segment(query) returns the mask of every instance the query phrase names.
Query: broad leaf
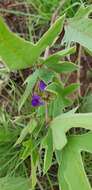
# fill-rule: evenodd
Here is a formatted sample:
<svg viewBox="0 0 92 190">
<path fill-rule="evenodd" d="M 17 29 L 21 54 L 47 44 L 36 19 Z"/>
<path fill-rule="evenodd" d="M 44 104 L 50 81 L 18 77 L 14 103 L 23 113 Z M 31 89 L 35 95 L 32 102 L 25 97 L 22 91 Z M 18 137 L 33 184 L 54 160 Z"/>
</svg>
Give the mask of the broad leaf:
<svg viewBox="0 0 92 190">
<path fill-rule="evenodd" d="M 88 94 L 87 96 L 83 98 L 83 101 L 81 106 L 80 107 L 81 112 L 83 113 L 87 113 L 92 112 L 92 94 Z"/>
<path fill-rule="evenodd" d="M 70 114 L 66 113 L 68 114 L 63 114 L 59 116 L 58 116 L 54 119 L 53 120 L 50 125 L 52 129 L 53 139 L 54 147 L 55 149 L 59 149 L 59 150 L 63 148 L 66 145 L 67 141 L 66 133 L 69 129 L 74 128 L 83 128 L 87 129 L 92 130 L 92 113 L 86 114 L 80 114 L 74 113 L 76 114 L 68 113 Z"/>
<path fill-rule="evenodd" d="M 59 177 L 60 190 L 62 189 L 67 190 L 82 190 L 80 189 L 87 190 L 91 190 L 91 188 L 88 180 L 85 173 L 83 165 L 81 156 L 81 152 L 84 151 L 91 152 L 92 154 L 92 132 L 82 135 L 76 136 L 72 137 L 74 136 L 68 138 L 68 142 L 64 149 L 62 151 L 62 157 L 61 164 L 59 168 L 59 173 L 58 177 Z"/>
<path fill-rule="evenodd" d="M 31 65 L 32 64 L 31 62 L 35 59 L 36 55 L 37 57 L 36 52 L 34 57 L 34 51 L 36 51 L 36 46 L 33 44 L 26 41 L 21 38 L 20 38 L 9 30 L 2 17 L 0 17 L 0 56 L 5 63 L 11 70 L 14 69 L 18 69 L 27 67 L 27 65 Z M 30 56 L 30 52 L 31 52 L 32 56 Z"/>
<path fill-rule="evenodd" d="M 55 99 L 51 101 L 48 107 L 49 111 L 48 109 L 48 112 L 51 118 L 55 117 L 60 114 L 61 114 L 65 107 L 72 105 L 73 102 L 68 98 L 66 96 L 74 92 L 79 86 L 78 84 L 71 84 L 71 85 L 64 88 L 61 84 L 54 82 L 50 84 L 46 87 L 46 91 L 50 92 L 56 95 Z"/>
<path fill-rule="evenodd" d="M 72 84 L 64 88 L 61 84 L 54 82 L 50 84 L 46 87 L 46 91 L 50 92 L 56 95 L 58 97 L 55 97 L 55 100 L 50 103 L 49 106 L 49 112 L 51 116 L 52 117 L 60 114 L 64 108 L 72 104 L 72 101 L 68 98 L 65 96 L 69 95 L 78 89 L 79 85 L 77 84 Z"/>
<path fill-rule="evenodd" d="M 77 12 L 74 17 L 76 19 L 87 18 L 88 17 L 91 12 L 92 14 L 92 5 L 86 7 L 83 5 L 82 5 Z"/>
<path fill-rule="evenodd" d="M 54 82 L 50 84 L 46 87 L 46 91 L 53 93 L 56 95 L 62 95 L 63 91 L 63 87 L 59 84 L 55 82 Z"/>
<path fill-rule="evenodd" d="M 89 49 L 90 50 L 92 50 L 92 20 L 88 18 L 87 17 L 91 11 L 89 10 L 92 10 L 92 6 L 88 8 L 80 8 L 80 9 L 74 18 L 70 19 L 69 18 L 65 27 L 65 36 L 64 38 L 66 42 L 70 43 L 73 42 L 71 41 L 76 42 Z"/>
<path fill-rule="evenodd" d="M 55 75 L 53 71 L 51 71 L 46 68 L 43 68 L 39 69 L 39 78 L 45 82 L 47 84 L 52 81 L 52 80 L 54 76 Z"/>
<path fill-rule="evenodd" d="M 67 73 L 72 72 L 78 69 L 78 66 L 71 62 L 65 61 L 60 62 L 56 63 L 58 62 L 53 63 L 55 62 L 47 63 L 46 65 L 48 68 L 58 73 Z M 55 61 L 55 60 L 54 59 L 54 61 Z"/>
<path fill-rule="evenodd" d="M 53 100 L 52 100 L 49 105 L 48 108 L 48 113 L 51 118 L 53 118 L 61 114 L 66 106 L 64 103 L 63 98 L 60 96 L 56 96 L 53 102 Z"/>
<path fill-rule="evenodd" d="M 26 41 L 19 37 L 9 30 L 2 17 L 0 17 L 0 56 L 5 63 L 11 71 L 12 70 L 23 69 L 29 67 L 35 63 L 40 55 L 45 50 L 48 45 L 52 45 L 53 42 L 62 30 L 65 16 L 63 16 L 59 18 L 42 37 L 36 44 L 31 43 Z"/>
<path fill-rule="evenodd" d="M 78 89 L 80 85 L 77 83 L 72 83 L 72 84 L 64 88 L 63 92 L 63 96 L 66 96 L 72 93 Z"/>
</svg>

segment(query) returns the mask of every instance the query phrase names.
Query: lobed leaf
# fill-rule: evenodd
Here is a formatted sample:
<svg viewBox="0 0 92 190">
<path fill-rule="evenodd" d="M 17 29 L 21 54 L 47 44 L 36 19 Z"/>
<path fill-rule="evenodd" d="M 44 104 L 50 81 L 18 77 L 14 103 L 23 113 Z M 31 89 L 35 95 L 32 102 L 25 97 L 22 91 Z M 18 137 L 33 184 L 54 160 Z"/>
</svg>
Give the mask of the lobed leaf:
<svg viewBox="0 0 92 190">
<path fill-rule="evenodd" d="M 63 16 L 56 20 L 56 21 L 41 38 L 36 44 L 31 43 L 19 37 L 15 34 L 9 30 L 9 29 L 5 23 L 2 17 L 0 17 L 0 56 L 10 70 L 17 70 L 27 68 L 31 66 L 36 62 L 38 58 L 41 54 L 46 48 L 47 46 L 51 45 L 56 38 L 62 30 L 65 16 Z"/>
<path fill-rule="evenodd" d="M 81 152 L 84 151 L 91 152 L 92 154 L 92 132 L 90 132 L 83 135 L 73 136 L 72 136 L 68 138 L 68 143 L 62 151 L 62 157 L 61 164 L 60 164 L 58 176 L 59 178 L 60 189 L 70 190 L 82 190 L 80 189 L 87 190 L 91 190 L 91 187 L 87 178 L 83 165 L 81 156 Z"/>
<path fill-rule="evenodd" d="M 70 114 L 66 113 L 68 114 L 63 114 L 59 116 L 58 116 L 52 121 L 50 127 L 51 125 L 53 137 L 54 148 L 56 149 L 60 149 L 59 150 L 63 148 L 66 145 L 67 141 L 66 133 L 69 129 L 74 128 L 83 128 L 87 129 L 92 130 L 92 113 L 86 114 L 88 113 L 82 114 L 83 113 L 78 114 L 78 113 L 73 114 L 71 113 L 72 114 L 68 113 Z"/>
<path fill-rule="evenodd" d="M 82 5 L 77 12 L 74 17 L 76 19 L 87 18 L 88 17 L 91 12 L 92 14 L 92 5 L 86 7 L 83 5 Z"/>
<path fill-rule="evenodd" d="M 92 6 L 88 7 L 81 7 L 76 14 L 75 17 L 72 18 L 67 20 L 67 23 L 65 27 L 65 33 L 64 40 L 69 43 L 73 42 L 77 42 L 78 43 L 86 48 L 88 48 L 91 52 L 92 50 L 92 20 L 88 18 L 88 16 L 92 11 Z"/>
</svg>

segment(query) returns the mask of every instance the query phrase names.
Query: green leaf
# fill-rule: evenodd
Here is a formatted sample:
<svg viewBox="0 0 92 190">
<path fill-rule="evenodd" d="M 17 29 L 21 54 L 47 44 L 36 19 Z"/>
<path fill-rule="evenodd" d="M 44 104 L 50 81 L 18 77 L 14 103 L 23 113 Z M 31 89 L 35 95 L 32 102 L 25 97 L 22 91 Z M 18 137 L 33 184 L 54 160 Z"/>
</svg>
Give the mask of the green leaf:
<svg viewBox="0 0 92 190">
<path fill-rule="evenodd" d="M 53 154 L 53 146 L 52 133 L 51 129 L 49 129 L 47 134 L 43 140 L 42 144 L 42 148 L 45 148 L 44 165 L 43 171 L 45 175 L 46 172 L 47 174 L 48 169 L 51 167 Z"/>
<path fill-rule="evenodd" d="M 58 83 L 54 82 L 53 82 L 46 87 L 46 91 L 50 92 L 56 95 L 62 96 L 63 99 L 64 97 L 69 95 L 75 91 L 79 88 L 79 84 L 78 83 L 74 83 L 64 88 Z"/>
<path fill-rule="evenodd" d="M 65 113 L 67 114 L 72 114 L 76 113 L 76 112 L 78 108 L 78 106 L 74 108 L 73 109 L 68 111 L 68 112 Z"/>
<path fill-rule="evenodd" d="M 36 142 L 34 142 L 32 138 L 29 139 L 23 142 L 23 148 L 20 154 L 20 158 L 24 161 L 25 160 L 30 156 L 32 156 L 33 149 L 35 149 L 35 146 Z"/>
<path fill-rule="evenodd" d="M 0 17 L 0 56 L 8 67 L 12 70 L 13 69 L 17 69 L 24 68 L 28 65 L 29 65 L 33 64 L 30 62 L 33 61 L 34 57 L 34 56 L 31 57 L 30 55 L 30 51 L 33 55 L 34 54 L 34 49 L 36 49 L 36 46 L 35 48 L 34 44 L 28 42 L 19 37 L 10 31 L 4 21 L 2 17 Z"/>
<path fill-rule="evenodd" d="M 84 97 L 82 105 L 80 107 L 81 112 L 83 113 L 87 113 L 92 112 L 92 94 L 89 94 L 85 97 Z"/>
<path fill-rule="evenodd" d="M 81 156 L 81 152 L 84 151 L 91 152 L 92 154 L 92 132 L 77 136 L 72 136 L 68 138 L 68 142 L 67 144 L 62 151 L 62 158 L 61 163 L 59 169 L 59 173 L 58 175 L 59 179 L 60 189 L 69 190 L 69 189 L 74 190 L 82 190 L 80 189 L 87 190 L 91 190 L 91 187 L 88 180 L 86 175 L 84 169 Z"/>
<path fill-rule="evenodd" d="M 38 152 L 35 150 L 32 152 L 31 159 L 31 174 L 32 186 L 32 190 L 34 190 L 37 182 L 37 176 L 36 172 L 38 164 L 39 158 Z"/>
<path fill-rule="evenodd" d="M 70 99 L 66 97 L 63 98 L 64 106 L 66 107 L 71 106 L 73 103 L 74 102 Z"/>
<path fill-rule="evenodd" d="M 15 144 L 15 146 L 19 144 L 21 144 L 21 143 L 25 138 L 28 134 L 32 134 L 32 133 L 36 127 L 37 125 L 37 124 L 36 120 L 32 119 L 31 119 L 27 126 L 24 128 L 23 129 L 21 132 L 20 136 L 17 140 Z"/>
<path fill-rule="evenodd" d="M 56 95 L 62 95 L 63 89 L 61 85 L 55 82 L 54 82 L 50 84 L 46 87 L 46 91 L 53 93 Z"/>
<path fill-rule="evenodd" d="M 2 177 L 4 178 L 0 178 L 0 189 L 3 190 L 19 190 L 20 189 L 25 190 L 29 190 L 30 188 L 30 184 L 28 179 L 20 177 Z"/>
<path fill-rule="evenodd" d="M 57 162 L 59 165 L 61 164 L 62 154 L 61 150 L 55 150 L 55 154 Z"/>
<path fill-rule="evenodd" d="M 64 88 L 63 93 L 64 96 L 67 96 L 75 91 L 79 88 L 80 84 L 76 83 L 74 83 Z"/>
<path fill-rule="evenodd" d="M 77 42 L 78 43 L 86 48 L 88 48 L 91 52 L 92 50 L 92 20 L 88 18 L 82 17 L 84 18 L 75 19 L 75 17 L 71 19 L 70 18 L 67 22 L 67 25 L 65 27 L 65 35 L 64 40 L 69 43 L 73 42 Z"/>
<path fill-rule="evenodd" d="M 63 16 L 59 18 L 41 38 L 36 44 L 31 43 L 19 37 L 9 30 L 2 17 L 0 17 L 0 56 L 10 70 L 24 69 L 25 68 L 29 67 L 35 63 L 40 55 L 45 50 L 47 46 L 52 44 L 56 37 L 58 37 L 59 34 L 62 30 L 65 16 Z"/>
<path fill-rule="evenodd" d="M 52 80 L 54 76 L 54 72 L 52 71 L 50 71 L 46 68 L 41 68 L 39 71 L 39 78 L 45 82 L 47 84 L 52 81 Z"/>
<path fill-rule="evenodd" d="M 86 53 L 92 56 L 92 50 L 90 51 L 89 49 L 85 48 L 84 47 L 85 52 L 88 52 Z"/>
<path fill-rule="evenodd" d="M 77 12 L 74 17 L 76 19 L 87 18 L 88 17 L 91 12 L 92 14 L 92 5 L 86 7 L 83 5 L 82 5 Z"/>
<path fill-rule="evenodd" d="M 20 158 L 24 161 L 25 160 L 30 156 L 31 156 L 33 148 L 34 147 L 32 139 L 30 139 L 23 142 L 23 148 L 21 152 L 20 153 Z"/>
<path fill-rule="evenodd" d="M 22 95 L 20 100 L 19 101 L 19 111 L 20 111 L 22 107 L 25 103 L 27 99 L 29 96 L 30 95 L 31 95 L 33 89 L 37 80 L 39 75 L 39 71 L 37 69 L 35 72 L 26 79 L 25 83 L 27 83 L 27 84 L 24 94 Z M 30 104 L 31 104 L 31 103 L 30 102 Z"/>
<path fill-rule="evenodd" d="M 31 189 L 34 190 L 34 188 L 37 182 L 37 176 L 36 171 L 38 166 L 39 158 L 39 154 L 37 148 L 36 149 L 37 146 L 35 142 L 36 141 L 34 141 L 31 139 L 28 140 L 23 143 L 24 149 L 23 151 L 22 149 L 22 152 L 20 156 L 20 157 L 22 160 L 23 161 L 27 159 L 29 157 L 30 157 L 31 163 L 31 181 L 30 179 L 31 183 Z"/>
<path fill-rule="evenodd" d="M 46 59 L 42 61 L 44 63 L 42 64 L 47 64 L 47 65 L 52 63 L 56 63 L 55 64 L 60 61 L 62 57 L 67 56 L 67 55 L 75 53 L 76 49 L 75 47 L 71 47 L 71 48 L 64 49 L 66 50 L 58 51 L 59 52 L 52 54 L 54 55 L 51 55 Z"/>
<path fill-rule="evenodd" d="M 65 17 L 65 15 L 64 15 L 60 17 L 56 20 L 56 21 L 50 28 L 43 36 L 37 43 L 36 45 L 37 45 L 39 51 L 40 48 L 41 51 L 46 50 L 44 49 L 48 46 L 51 46 L 54 40 L 54 43 L 58 37 L 58 36 L 62 30 L 63 28 L 64 21 Z"/>
<path fill-rule="evenodd" d="M 75 91 L 78 87 L 78 84 L 72 84 L 69 86 L 65 88 L 60 84 L 55 82 L 54 82 L 50 84 L 46 87 L 46 91 L 50 92 L 56 95 L 55 99 L 52 100 L 49 104 L 48 109 L 48 113 L 51 118 L 55 117 L 63 112 L 64 108 L 68 106 L 72 105 L 73 102 L 68 98 L 66 96 L 70 94 Z"/>
<path fill-rule="evenodd" d="M 53 120 L 50 125 L 50 126 L 52 129 L 53 139 L 54 147 L 55 149 L 59 149 L 59 150 L 63 148 L 66 144 L 67 143 L 67 139 L 66 134 L 69 129 L 74 128 L 83 128 L 87 129 L 92 130 L 92 113 L 86 114 L 81 114 L 83 113 L 78 114 L 76 113 L 74 114 L 70 113 L 72 114 L 68 113 L 70 114 L 66 113 L 68 114 L 63 114 L 59 116 L 58 116 L 54 119 Z"/>
<path fill-rule="evenodd" d="M 55 99 L 50 102 L 48 108 L 48 113 L 51 118 L 53 118 L 59 115 L 63 112 L 63 110 L 65 107 L 63 99 L 61 96 L 56 96 Z"/>
<path fill-rule="evenodd" d="M 51 69 L 56 72 L 59 73 L 66 73 L 76 71 L 74 70 L 78 69 L 78 66 L 71 62 L 65 61 L 61 62 L 59 62 L 57 63 L 58 62 L 53 63 L 55 62 L 47 63 L 46 66 L 50 69 Z"/>
<path fill-rule="evenodd" d="M 61 114 L 62 112 L 63 114 L 63 110 L 68 106 L 72 105 L 72 103 L 73 103 L 70 99 L 66 98 L 60 94 L 57 93 L 57 95 L 54 100 L 51 101 L 48 106 L 48 113 L 51 118 L 53 118 Z"/>
</svg>

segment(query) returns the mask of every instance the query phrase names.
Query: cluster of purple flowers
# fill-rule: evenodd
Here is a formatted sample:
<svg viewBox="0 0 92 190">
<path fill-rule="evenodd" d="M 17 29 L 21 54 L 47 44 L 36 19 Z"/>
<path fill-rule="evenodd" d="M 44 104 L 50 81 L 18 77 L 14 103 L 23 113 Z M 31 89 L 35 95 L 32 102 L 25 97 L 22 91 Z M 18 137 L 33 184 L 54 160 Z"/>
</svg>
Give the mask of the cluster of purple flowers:
<svg viewBox="0 0 92 190">
<path fill-rule="evenodd" d="M 44 105 L 44 101 L 42 100 L 41 96 L 40 96 L 37 94 L 33 94 L 31 102 L 32 106 L 35 107 Z M 41 80 L 39 83 L 39 88 L 41 92 L 42 90 L 42 93 L 45 89 L 47 85 L 46 84 L 46 83 Z"/>
</svg>

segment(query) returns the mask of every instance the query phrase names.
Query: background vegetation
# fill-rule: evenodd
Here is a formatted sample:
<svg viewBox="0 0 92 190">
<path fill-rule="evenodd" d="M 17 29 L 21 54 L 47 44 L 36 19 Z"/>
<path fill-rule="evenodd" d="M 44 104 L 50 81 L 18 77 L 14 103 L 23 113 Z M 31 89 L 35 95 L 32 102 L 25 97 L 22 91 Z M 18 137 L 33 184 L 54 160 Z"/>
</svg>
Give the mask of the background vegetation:
<svg viewBox="0 0 92 190">
<path fill-rule="evenodd" d="M 0 187 L 4 186 L 4 190 L 14 190 L 22 188 L 24 190 L 28 189 L 28 185 L 30 184 L 30 180 L 25 181 L 25 177 L 29 178 L 35 169 L 30 160 L 28 138 L 21 147 L 19 144 L 16 149 L 15 144 L 22 130 L 27 127 L 29 121 L 34 115 L 34 109 L 31 104 L 31 97 L 29 96 L 26 101 L 26 103 L 22 106 L 24 100 L 22 98 L 22 103 L 18 101 L 20 100 L 25 90 L 25 85 L 23 85 L 26 78 L 32 73 L 34 68 L 25 69 L 21 71 L 8 72 L 3 68 L 2 61 L 0 61 L 0 121 L 0 125 L 1 129 L 0 134 L 0 177 L 3 179 Z M 16 33 L 21 37 L 29 41 L 36 43 L 41 37 L 48 29 L 51 24 L 56 20 L 56 18 L 66 13 L 68 19 L 74 16 L 81 5 L 91 5 L 92 4 L 91 0 L 61 0 L 23 0 L 4 0 L 0 2 L 0 13 L 4 18 L 6 22 L 12 31 Z M 87 113 L 92 112 L 92 56 L 82 49 L 81 51 L 79 45 L 80 44 L 76 44 L 77 52 L 70 57 L 68 56 L 67 58 L 75 63 L 78 62 L 80 69 L 71 73 L 67 74 L 63 74 L 60 76 L 65 85 L 66 86 L 77 82 L 80 84 L 80 88 L 76 92 L 69 96 L 73 103 L 65 109 L 64 107 L 64 112 L 68 111 L 73 108 L 78 107 L 77 112 L 82 113 Z M 58 190 L 57 169 L 57 165 L 54 154 L 52 165 L 46 174 L 42 176 L 42 171 L 44 150 L 39 150 L 40 159 L 40 163 L 38 164 L 37 177 L 37 181 L 36 190 L 44 190 L 42 189 L 51 190 Z M 91 153 L 87 153 L 83 152 L 82 156 L 85 168 L 86 173 L 89 179 L 92 185 L 92 157 Z M 54 46 L 49 49 L 49 54 L 51 55 L 56 52 L 62 50 L 66 44 L 62 41 L 64 34 L 63 30 L 59 37 Z M 43 120 L 42 117 L 40 122 L 37 135 L 39 135 L 41 140 L 45 133 L 46 133 L 46 129 L 40 132 L 41 127 L 43 127 Z M 73 129 L 68 133 L 73 134 L 78 134 L 85 133 L 85 130 L 81 129 Z M 33 174 L 33 183 L 35 183 L 35 174 Z M 35 147 L 39 145 L 39 137 L 36 145 L 35 143 Z M 38 115 L 42 112 L 38 110 Z M 23 133 L 23 140 L 25 135 Z"/>
</svg>

